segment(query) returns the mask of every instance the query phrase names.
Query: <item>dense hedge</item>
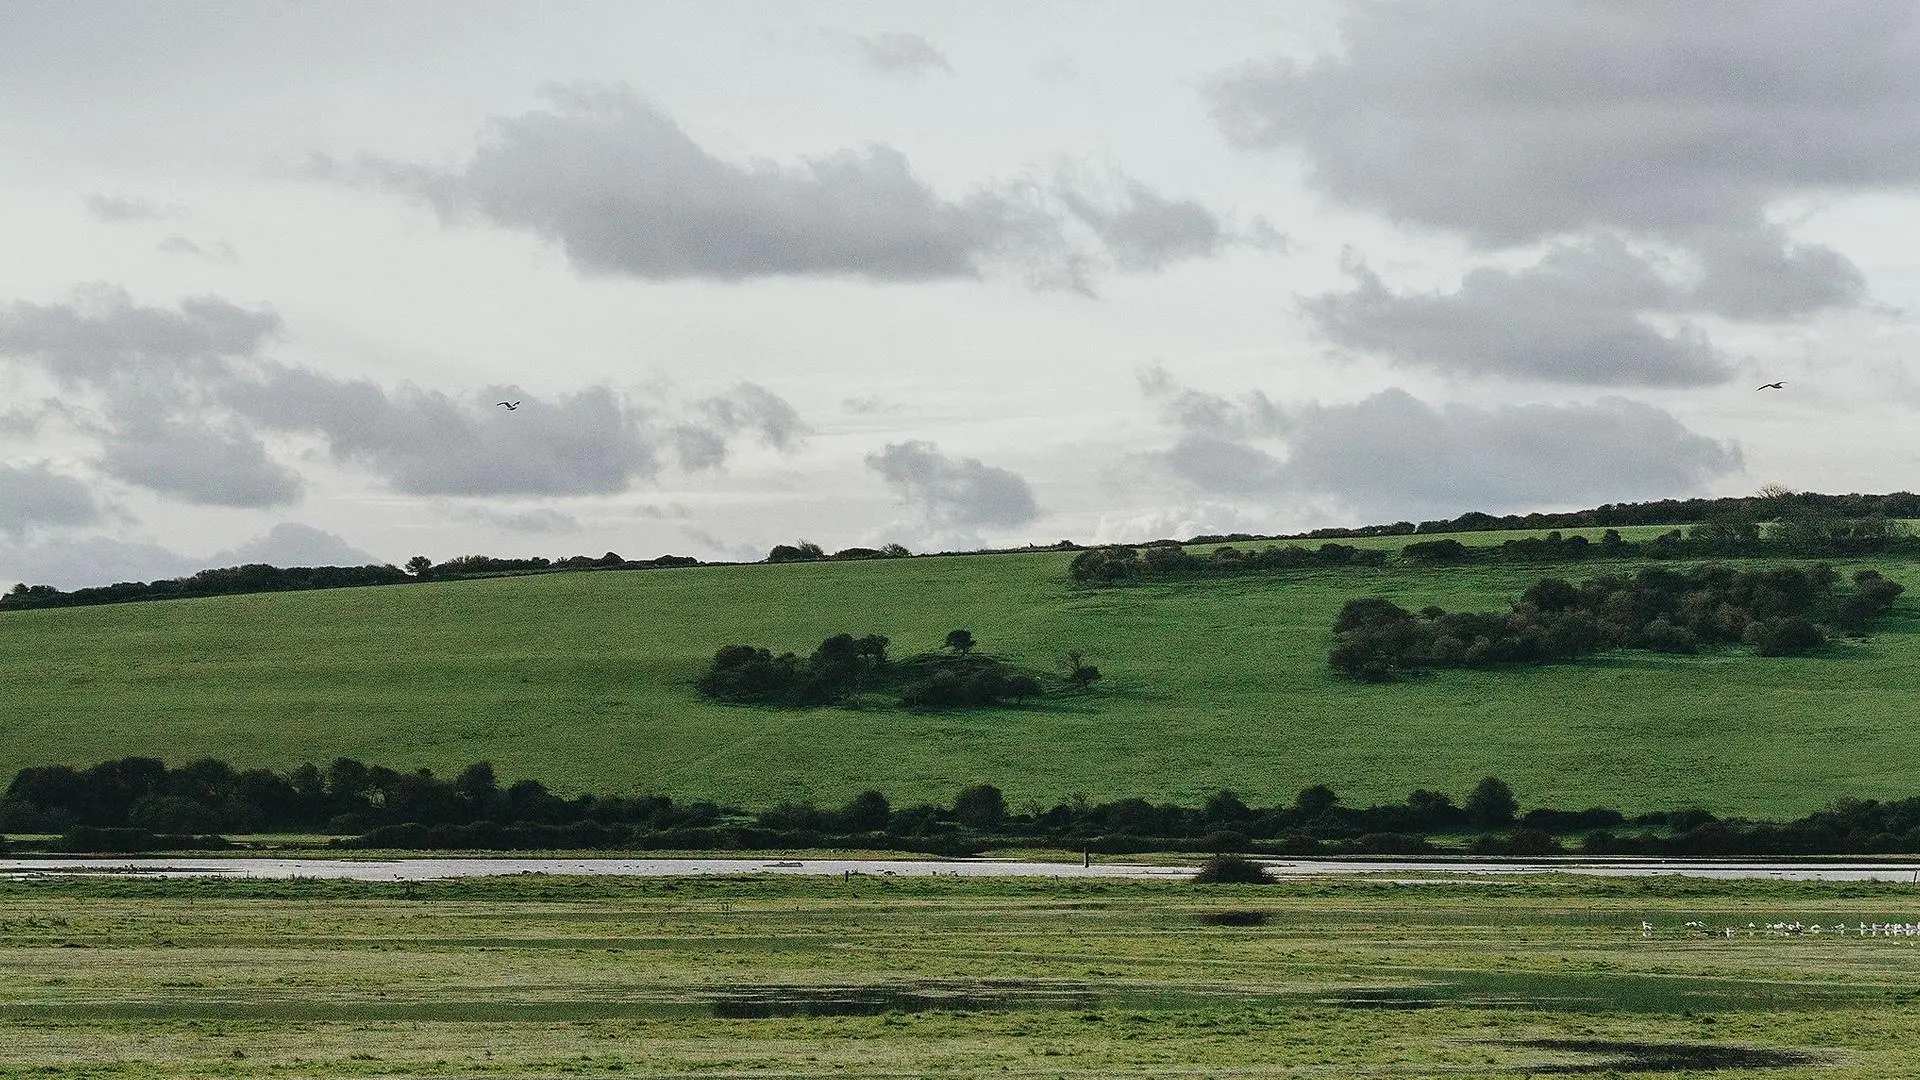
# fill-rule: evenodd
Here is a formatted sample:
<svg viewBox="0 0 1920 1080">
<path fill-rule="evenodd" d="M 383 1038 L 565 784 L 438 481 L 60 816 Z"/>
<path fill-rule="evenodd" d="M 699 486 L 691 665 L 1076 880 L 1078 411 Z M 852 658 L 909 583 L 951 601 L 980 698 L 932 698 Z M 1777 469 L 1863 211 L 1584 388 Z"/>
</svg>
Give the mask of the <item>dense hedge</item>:
<svg viewBox="0 0 1920 1080">
<path fill-rule="evenodd" d="M 106 762 L 81 771 L 60 766 L 29 768 L 18 773 L 0 803 L 0 824 L 13 831 L 58 833 L 57 838 L 13 847 L 116 854 L 235 847 L 213 831 L 353 831 L 336 846 L 403 850 L 796 850 L 810 847 L 965 855 L 1001 846 L 1059 846 L 1115 855 L 1176 849 L 1297 856 L 1434 854 L 1468 841 L 1467 851 L 1500 855 L 1556 855 L 1568 841 L 1591 855 L 1802 855 L 1920 852 L 1920 797 L 1890 802 L 1844 799 L 1790 823 L 1722 820 L 1702 810 L 1646 813 L 1630 819 L 1616 809 L 1533 809 L 1522 814 L 1508 785 L 1483 778 L 1461 805 L 1442 792 L 1415 790 L 1402 802 L 1350 808 L 1321 784 L 1304 789 L 1289 804 L 1251 807 L 1227 790 L 1195 808 L 1126 798 L 1097 805 L 1078 798 L 1045 810 L 1013 813 L 999 789 L 984 783 L 965 788 L 949 804 L 896 807 L 880 792 L 866 791 L 836 809 L 789 802 L 754 814 L 665 797 L 555 796 L 535 780 L 500 790 L 486 764 L 471 766 L 450 782 L 341 759 L 324 771 L 308 765 L 283 776 L 263 770 L 237 772 L 215 760 L 172 769 L 142 757 Z M 1454 846 L 1442 849 L 1433 837 L 1452 836 Z"/>
<path fill-rule="evenodd" d="M 1479 563 L 1554 564 L 1601 559 L 1646 561 L 1715 558 L 1830 557 L 1879 554 L 1920 555 L 1920 540 L 1897 522 L 1873 518 L 1800 520 L 1762 525 L 1750 521 L 1712 522 L 1669 532 L 1645 541 L 1625 540 L 1617 530 L 1607 529 L 1598 540 L 1551 531 L 1542 536 L 1511 538 L 1498 544 L 1470 545 L 1452 537 L 1411 542 L 1401 547 L 1398 558 L 1408 565 L 1449 566 Z M 1233 575 L 1319 567 L 1382 566 L 1390 560 L 1387 550 L 1326 543 L 1315 549 L 1292 544 L 1243 549 L 1229 545 L 1198 553 L 1168 541 L 1136 546 L 1114 545 L 1083 550 L 1070 564 L 1069 575 L 1073 581 L 1103 585 L 1124 581 Z M 1208 543 L 1219 538 L 1202 536 L 1188 543 Z"/>
<path fill-rule="evenodd" d="M 1074 557 L 1068 570 L 1073 581 L 1109 584 L 1117 581 L 1214 574 L 1223 574 L 1333 566 L 1377 566 L 1386 563 L 1386 552 L 1328 542 L 1315 549 L 1291 545 L 1245 550 L 1224 546 L 1204 555 L 1187 551 L 1176 544 L 1153 544 L 1140 548 L 1118 545 L 1086 549 Z"/>
</svg>

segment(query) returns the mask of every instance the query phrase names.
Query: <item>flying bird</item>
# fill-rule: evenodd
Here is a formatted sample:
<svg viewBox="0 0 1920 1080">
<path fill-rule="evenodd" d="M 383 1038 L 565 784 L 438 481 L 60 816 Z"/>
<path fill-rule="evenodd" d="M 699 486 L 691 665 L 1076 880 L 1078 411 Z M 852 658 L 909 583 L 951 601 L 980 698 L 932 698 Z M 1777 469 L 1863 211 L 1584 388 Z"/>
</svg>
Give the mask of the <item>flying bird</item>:
<svg viewBox="0 0 1920 1080">
<path fill-rule="evenodd" d="M 1757 387 L 1755 391 L 1770 389 L 1784 389 L 1784 381 L 1776 381 Z"/>
<path fill-rule="evenodd" d="M 506 401 L 496 402 L 498 406 L 503 407 L 511 411 L 516 410 L 521 403 L 517 401 L 510 402 Z"/>
</svg>

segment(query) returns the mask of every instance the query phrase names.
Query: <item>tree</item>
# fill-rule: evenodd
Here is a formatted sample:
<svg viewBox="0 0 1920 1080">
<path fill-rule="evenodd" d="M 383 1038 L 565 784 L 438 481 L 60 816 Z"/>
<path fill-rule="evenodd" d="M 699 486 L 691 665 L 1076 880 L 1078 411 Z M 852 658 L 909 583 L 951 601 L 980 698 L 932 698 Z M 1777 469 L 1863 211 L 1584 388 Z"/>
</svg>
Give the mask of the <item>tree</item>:
<svg viewBox="0 0 1920 1080">
<path fill-rule="evenodd" d="M 954 803 L 954 816 L 961 824 L 979 828 L 991 828 L 1000 825 L 1006 817 L 1007 808 L 1003 793 L 992 784 L 977 784 L 969 787 L 960 792 Z"/>
<path fill-rule="evenodd" d="M 849 832 L 879 831 L 885 829 L 892 812 L 889 800 L 877 790 L 868 790 L 850 800 L 838 813 L 839 826 Z"/>
<path fill-rule="evenodd" d="M 1310 821 L 1321 816 L 1337 804 L 1340 799 L 1333 790 L 1324 784 L 1316 784 L 1301 790 L 1296 796 L 1292 809 L 1297 818 L 1303 821 Z"/>
<path fill-rule="evenodd" d="M 967 629 L 954 629 L 947 633 L 944 640 L 944 647 L 956 653 L 963 655 L 970 653 L 975 643 L 974 636 Z"/>
<path fill-rule="evenodd" d="M 431 559 L 424 555 L 416 555 L 406 561 L 405 570 L 415 578 L 424 579 L 430 575 L 434 565 Z"/>
<path fill-rule="evenodd" d="M 1517 809 L 1517 801 L 1508 785 L 1494 777 L 1489 776 L 1482 779 L 1475 787 L 1464 808 L 1475 824 L 1485 827 L 1503 827 L 1512 823 Z"/>
<path fill-rule="evenodd" d="M 802 539 L 795 545 L 777 545 L 771 549 L 766 561 L 772 563 L 813 561 L 824 560 L 827 556 L 823 548 L 814 542 Z"/>
</svg>

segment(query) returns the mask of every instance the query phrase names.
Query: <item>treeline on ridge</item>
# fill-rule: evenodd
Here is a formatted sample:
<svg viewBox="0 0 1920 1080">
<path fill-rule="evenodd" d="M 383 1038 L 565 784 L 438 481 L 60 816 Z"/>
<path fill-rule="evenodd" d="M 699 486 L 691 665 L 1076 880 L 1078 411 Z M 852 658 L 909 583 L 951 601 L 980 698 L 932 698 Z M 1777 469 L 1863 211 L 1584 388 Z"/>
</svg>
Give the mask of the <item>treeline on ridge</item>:
<svg viewBox="0 0 1920 1080">
<path fill-rule="evenodd" d="M 387 564 L 346 567 L 278 567 L 260 563 L 204 570 L 184 577 L 61 590 L 50 585 L 19 583 L 0 596 L 0 610 L 67 607 L 171 599 L 468 579 L 583 570 L 651 570 L 709 565 L 694 557 L 666 554 L 649 559 L 631 560 L 609 551 L 600 556 L 574 555 L 552 560 L 542 556 L 510 558 L 474 554 L 436 562 L 424 555 L 413 556 L 402 568 Z M 907 557 L 911 553 L 898 543 L 877 549 L 854 547 L 829 553 L 804 539 L 796 545 L 776 545 L 765 560 L 770 563 L 828 560 L 845 561 Z"/>
<path fill-rule="evenodd" d="M 990 707 L 1008 701 L 1021 702 L 1042 696 L 1047 690 L 1037 676 L 1000 658 L 975 652 L 975 640 L 968 630 L 956 629 L 947 633 L 942 652 L 923 652 L 898 661 L 888 658 L 889 639 L 880 635 L 853 636 L 842 632 L 826 639 L 807 657 L 744 644 L 722 646 L 695 685 L 702 695 L 727 703 L 796 707 L 860 704 L 864 694 L 882 694 L 895 697 L 902 706 L 925 709 Z M 1101 677 L 1077 652 L 1068 654 L 1065 680 L 1081 688 Z"/>
<path fill-rule="evenodd" d="M 1329 664 L 1337 673 L 1365 681 L 1389 681 L 1399 673 L 1426 669 L 1562 662 L 1600 651 L 1629 648 L 1688 655 L 1709 646 L 1745 643 L 1762 656 L 1789 656 L 1825 645 L 1831 632 L 1864 634 L 1873 619 L 1888 612 L 1905 587 L 1868 568 L 1855 572 L 1849 591 L 1835 589 L 1841 575 L 1827 564 L 1751 570 L 1710 564 L 1681 568 L 1649 566 L 1630 576 L 1602 575 L 1576 585 L 1555 576 L 1537 580 L 1508 611 L 1449 613 L 1435 606 L 1413 613 L 1380 596 L 1347 601 L 1336 620 Z"/>
<path fill-rule="evenodd" d="M 1700 522 L 1800 517 L 1818 519 L 1891 520 L 1920 518 L 1920 494 L 1905 491 L 1882 494 L 1828 494 L 1768 488 L 1753 496 L 1654 500 L 1645 502 L 1608 504 L 1580 511 L 1493 515 L 1473 510 L 1450 519 L 1314 529 L 1294 539 L 1323 539 L 1494 531 L 1530 531 L 1652 525 L 1686 525 Z M 1240 541 L 1267 538 L 1243 534 L 1194 537 L 1189 543 Z"/>
<path fill-rule="evenodd" d="M 401 584 L 416 581 L 437 581 L 571 570 L 642 570 L 701 565 L 699 559 L 666 554 L 650 560 L 627 560 L 611 552 L 599 557 L 581 555 L 555 560 L 539 557 L 512 559 L 478 555 L 462 556 L 436 564 L 424 556 L 414 556 L 404 570 L 388 564 L 351 567 L 280 567 L 258 564 L 203 570 L 185 577 L 144 582 L 124 582 L 65 591 L 48 585 L 18 584 L 0 596 L 0 610 L 63 607 L 274 592 Z"/>
<path fill-rule="evenodd" d="M 949 803 L 896 806 L 879 791 L 865 791 L 835 809 L 792 801 L 754 813 L 665 796 L 585 795 L 562 799 L 535 779 L 501 785 L 489 763 L 472 764 L 450 779 L 338 759 L 324 769 L 308 764 L 283 774 L 206 759 L 175 768 L 153 758 L 131 757 L 85 767 L 43 766 L 20 770 L 0 799 L 0 830 L 60 834 L 57 839 L 13 846 L 62 851 L 120 852 L 233 846 L 221 832 L 352 833 L 331 842 L 338 847 L 415 850 L 784 850 L 823 848 L 974 854 L 996 847 L 1047 845 L 1116 854 L 1161 850 L 1207 850 L 1290 856 L 1467 853 L 1547 856 L 1574 848 L 1588 854 L 1683 855 L 1867 854 L 1920 851 L 1920 797 L 1888 802 L 1842 798 L 1808 816 L 1784 823 L 1723 819 L 1699 809 L 1645 813 L 1629 818 L 1614 808 L 1521 810 L 1509 785 L 1487 776 L 1457 805 L 1447 793 L 1417 788 L 1401 802 L 1349 808 L 1324 784 L 1304 788 L 1288 803 L 1256 808 L 1224 789 L 1194 808 L 1131 797 L 1097 804 L 1082 798 L 1017 812 L 994 784 L 968 785 Z M 1451 838 L 1445 849 L 1431 842 L 1437 835 Z"/>
<path fill-rule="evenodd" d="M 1706 558 L 1829 557 L 1871 554 L 1920 554 L 1920 539 L 1898 522 L 1882 518 L 1832 519 L 1803 517 L 1764 525 L 1750 520 L 1720 520 L 1674 530 L 1644 541 L 1624 539 L 1616 529 L 1606 529 L 1598 540 L 1551 531 L 1542 536 L 1513 538 L 1497 544 L 1469 545 L 1451 537 L 1408 543 L 1397 552 L 1403 562 L 1419 565 L 1455 565 L 1479 562 L 1532 564 L 1574 562 L 1592 559 L 1671 560 Z M 1226 575 L 1318 567 L 1384 566 L 1390 557 L 1385 549 L 1362 549 L 1329 541 L 1315 549 L 1293 544 L 1241 549 L 1228 544 L 1203 552 L 1189 551 L 1174 541 L 1158 541 L 1141 546 L 1113 545 L 1082 550 L 1069 565 L 1071 580 L 1105 585 L 1127 580 Z"/>
</svg>

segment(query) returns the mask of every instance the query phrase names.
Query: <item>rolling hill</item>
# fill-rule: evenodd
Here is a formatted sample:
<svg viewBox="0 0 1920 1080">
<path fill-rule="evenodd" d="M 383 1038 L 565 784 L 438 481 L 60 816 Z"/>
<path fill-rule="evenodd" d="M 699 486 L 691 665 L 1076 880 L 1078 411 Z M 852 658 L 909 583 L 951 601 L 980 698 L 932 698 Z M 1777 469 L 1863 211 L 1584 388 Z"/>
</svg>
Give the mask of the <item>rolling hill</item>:
<svg viewBox="0 0 1920 1080">
<path fill-rule="evenodd" d="M 1463 795 L 1483 775 L 1500 775 L 1527 805 L 1612 805 L 1631 811 L 1693 806 L 1772 818 L 1799 815 L 1839 795 L 1888 798 L 1920 794 L 1920 725 L 1913 720 L 1913 688 L 1920 685 L 1920 625 L 1911 591 L 1884 630 L 1805 659 L 1619 653 L 1580 664 L 1515 671 L 1453 671 L 1384 687 L 1336 680 L 1325 665 L 1330 623 L 1344 600 L 1370 594 L 1453 610 L 1503 607 L 1545 571 L 1580 578 L 1620 565 L 1342 568 L 1097 589 L 1070 584 L 1067 552 L 544 575 L 4 613 L 0 618 L 0 665 L 6 692 L 0 770 L 144 754 L 179 762 L 202 756 L 279 769 L 340 756 L 443 773 L 485 758 L 508 780 L 535 776 L 559 791 L 660 792 L 756 808 L 791 798 L 835 803 L 871 786 L 899 802 L 948 799 L 964 784 L 994 782 L 1017 808 L 1084 796 L 1196 802 L 1224 786 L 1261 805 L 1285 800 L 1306 784 L 1329 783 L 1351 804 L 1398 799 L 1417 786 Z M 1092 691 L 1011 709 L 923 714 L 890 708 L 783 711 L 706 703 L 690 685 L 719 645 L 740 642 L 805 652 L 833 632 L 887 634 L 897 655 L 936 647 L 954 627 L 970 628 L 983 650 L 1044 669 L 1075 648 L 1106 673 Z M 1836 562 L 1877 568 L 1910 587 L 1920 584 L 1920 564 L 1886 555 Z M 1397 550 L 1405 537 L 1358 541 Z"/>
</svg>

